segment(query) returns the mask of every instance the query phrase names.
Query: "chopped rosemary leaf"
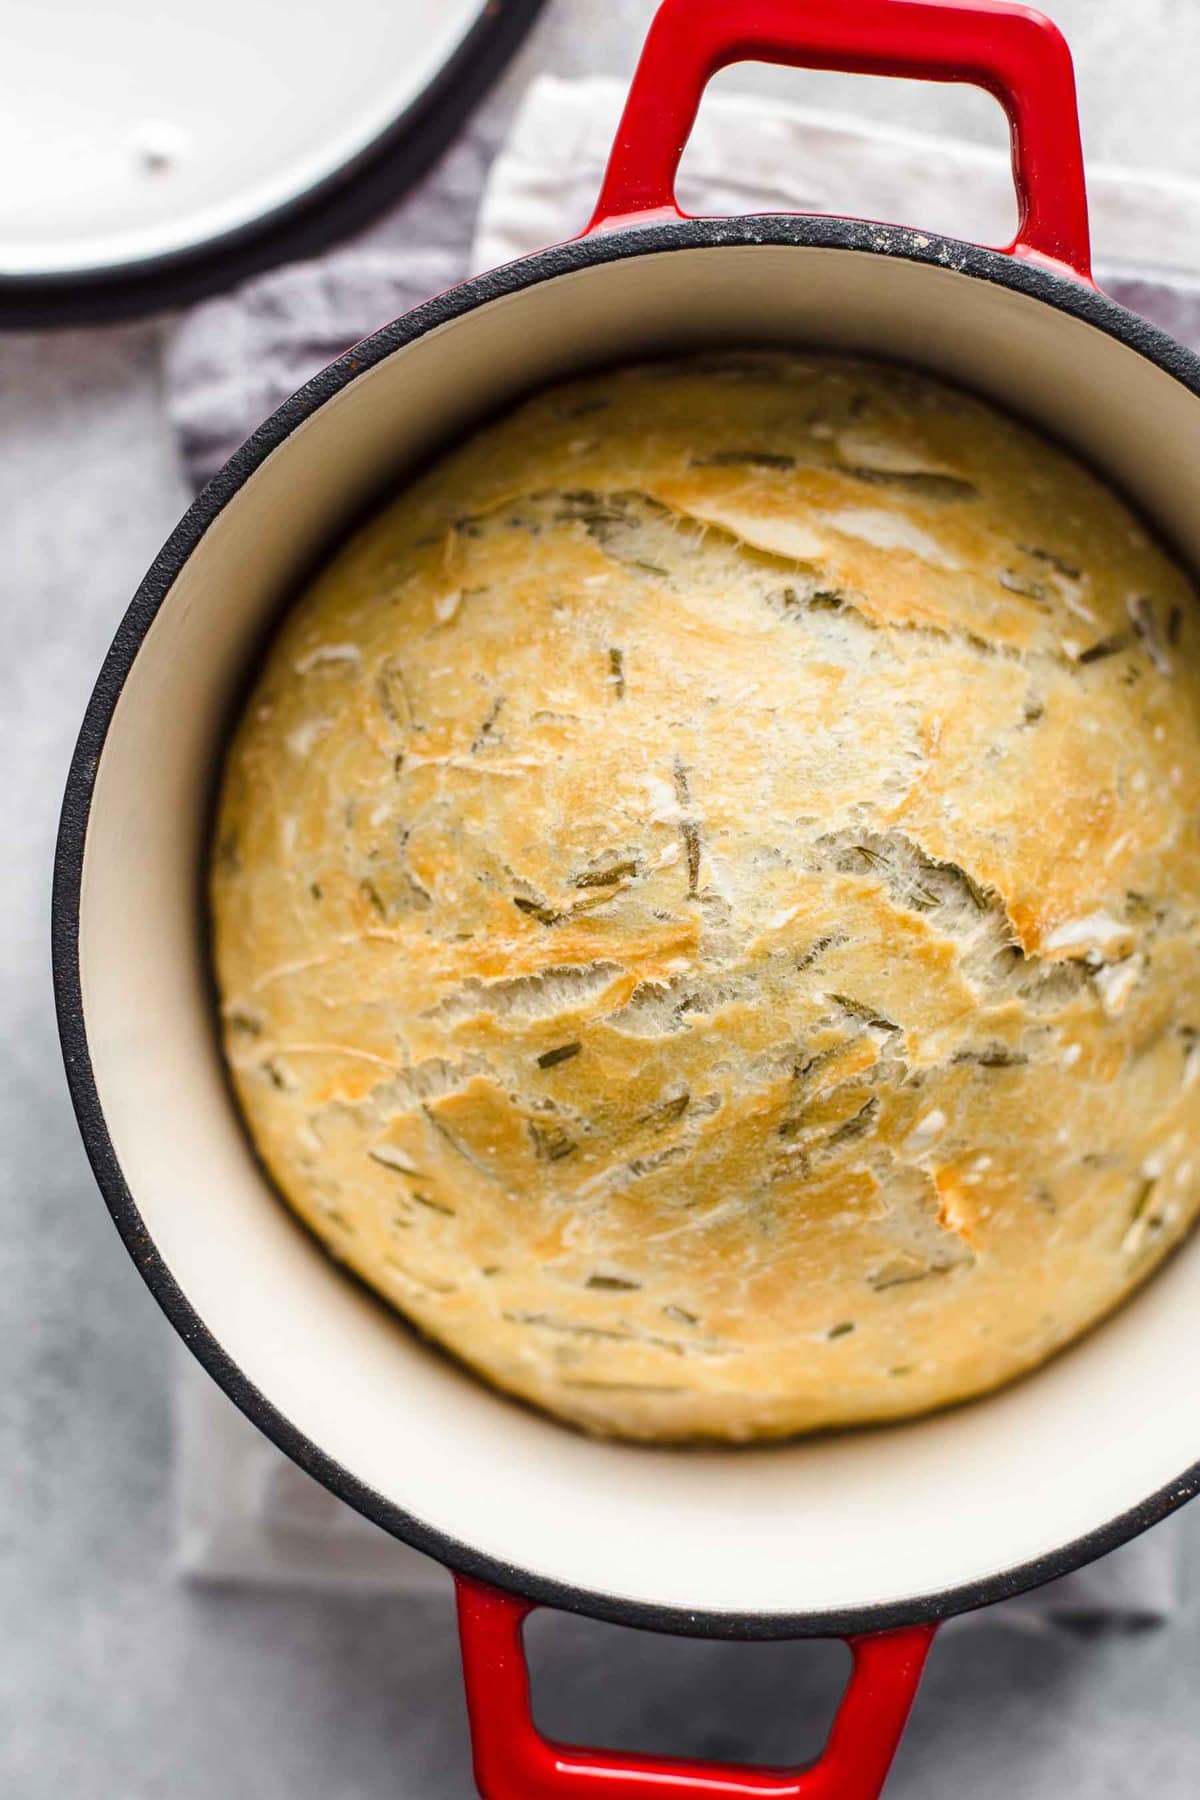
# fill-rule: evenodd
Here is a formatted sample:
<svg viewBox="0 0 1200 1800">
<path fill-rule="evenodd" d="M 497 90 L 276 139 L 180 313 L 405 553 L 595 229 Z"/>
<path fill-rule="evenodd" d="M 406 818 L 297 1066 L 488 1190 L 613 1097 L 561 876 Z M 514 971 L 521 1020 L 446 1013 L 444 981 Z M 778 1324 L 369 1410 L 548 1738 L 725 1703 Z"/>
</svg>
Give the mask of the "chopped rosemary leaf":
<svg viewBox="0 0 1200 1800">
<path fill-rule="evenodd" d="M 691 1098 L 690 1091 L 685 1088 L 682 1092 L 658 1103 L 637 1121 L 639 1125 L 653 1124 L 660 1126 L 676 1121 L 687 1111 Z"/>
<path fill-rule="evenodd" d="M 878 852 L 869 846 L 859 843 L 850 847 L 852 853 L 862 858 L 871 868 L 878 868 L 885 865 L 886 859 Z"/>
<path fill-rule="evenodd" d="M 957 1064 L 972 1064 L 985 1068 L 1007 1068 L 1027 1065 L 1029 1059 L 1027 1055 L 999 1043 L 994 1043 L 977 1049 L 968 1048 L 957 1051 L 951 1060 Z"/>
<path fill-rule="evenodd" d="M 535 918 L 544 925 L 552 926 L 561 922 L 566 915 L 546 904 L 521 895 L 513 896 L 513 904 L 521 911 Z"/>
<path fill-rule="evenodd" d="M 1030 580 L 1019 572 L 1009 568 L 1004 568 L 998 578 L 1001 586 L 1008 591 L 1030 599 L 1040 605 L 1044 605 L 1047 598 L 1045 588 L 1039 583 Z"/>
<path fill-rule="evenodd" d="M 891 471 L 852 466 L 840 471 L 864 483 L 897 487 L 917 497 L 948 501 L 959 501 L 978 498 L 978 490 L 972 482 L 954 475 L 928 471 Z"/>
<path fill-rule="evenodd" d="M 833 1046 L 808 1056 L 805 1060 L 796 1062 L 793 1066 L 791 1073 L 793 1081 L 803 1081 L 839 1054 L 840 1046 Z"/>
<path fill-rule="evenodd" d="M 617 647 L 610 647 L 608 652 L 609 678 L 613 685 L 618 699 L 624 698 L 626 689 L 623 651 Z"/>
<path fill-rule="evenodd" d="M 577 1150 L 578 1144 L 560 1127 L 553 1124 L 540 1124 L 530 1121 L 528 1127 L 535 1154 L 539 1159 L 553 1163 L 568 1157 Z"/>
<path fill-rule="evenodd" d="M 1096 642 L 1080 653 L 1076 660 L 1081 665 L 1094 663 L 1116 654 L 1130 646 L 1131 638 L 1127 631 L 1122 631 Z"/>
<path fill-rule="evenodd" d="M 1127 605 L 1134 630 L 1158 672 L 1170 676 L 1171 664 L 1160 637 L 1151 598 L 1143 595 L 1131 598 Z"/>
<path fill-rule="evenodd" d="M 385 1142 L 369 1148 L 367 1154 L 369 1158 L 392 1171 L 408 1176 L 423 1177 L 424 1173 L 412 1160 L 407 1153 L 393 1145 Z"/>
<path fill-rule="evenodd" d="M 691 467 L 724 467 L 747 466 L 780 469 L 790 469 L 795 467 L 795 458 L 789 454 L 750 449 L 730 449 L 691 459 Z"/>
<path fill-rule="evenodd" d="M 1081 579 L 1081 571 L 1066 562 L 1056 554 L 1042 547 L 1037 546 L 1019 545 L 1018 547 L 1024 553 L 1051 566 L 1068 580 L 1077 581 Z"/>
<path fill-rule="evenodd" d="M 948 862 L 940 866 L 959 877 L 964 885 L 973 904 L 981 912 L 988 910 L 988 902 L 983 888 L 970 872 L 960 865 Z"/>
<path fill-rule="evenodd" d="M 826 1334 L 827 1340 L 832 1341 L 853 1333 L 856 1328 L 855 1323 L 851 1321 L 842 1321 L 831 1327 Z"/>
<path fill-rule="evenodd" d="M 797 960 L 795 966 L 798 972 L 811 966 L 825 951 L 846 941 L 843 934 L 832 933 L 815 940 L 810 947 Z"/>
<path fill-rule="evenodd" d="M 688 892 L 690 898 L 697 895 L 701 861 L 701 848 L 698 828 L 693 821 L 687 820 L 682 822 L 680 827 L 686 853 L 688 877 Z"/>
<path fill-rule="evenodd" d="M 826 1141 L 826 1148 L 832 1148 L 853 1140 L 864 1134 L 869 1128 L 879 1106 L 878 1096 L 871 1096 L 858 1112 L 832 1132 Z"/>
<path fill-rule="evenodd" d="M 628 516 L 617 497 L 585 489 L 563 491 L 560 497 L 561 502 L 557 515 L 562 522 L 580 522 L 590 532 L 600 531 L 605 526 L 623 524 Z"/>
<path fill-rule="evenodd" d="M 1145 1214 L 1156 1185 L 1156 1179 L 1152 1177 L 1143 1177 L 1136 1192 L 1135 1200 L 1130 1215 L 1130 1223 L 1137 1223 Z"/>
<path fill-rule="evenodd" d="M 670 1163 L 677 1161 L 689 1154 L 689 1146 L 685 1143 L 677 1143 L 644 1157 L 633 1158 L 626 1166 L 629 1174 L 633 1179 L 639 1179 Z"/>
<path fill-rule="evenodd" d="M 579 1041 L 573 1041 L 541 1053 L 537 1058 L 537 1065 L 543 1069 L 548 1069 L 569 1060 L 580 1053 L 582 1046 Z"/>
<path fill-rule="evenodd" d="M 426 1209 L 447 1217 L 453 1217 L 457 1216 L 454 1208 L 435 1200 L 426 1193 L 414 1191 L 409 1194 L 412 1200 Z"/>
<path fill-rule="evenodd" d="M 606 888 L 598 889 L 586 894 L 572 905 L 567 916 L 572 917 L 609 905 L 621 897 L 625 890 L 622 885 L 613 885 Z"/>
<path fill-rule="evenodd" d="M 381 667 L 377 680 L 377 693 L 381 710 L 393 727 L 400 731 L 412 729 L 416 723 L 411 694 L 404 671 L 394 659 L 389 658 Z"/>
<path fill-rule="evenodd" d="M 912 1272 L 904 1271 L 882 1271 L 877 1275 L 868 1277 L 869 1286 L 876 1292 L 885 1291 L 892 1287 L 917 1283 L 933 1277 L 947 1273 L 951 1264 L 929 1266 Z"/>
<path fill-rule="evenodd" d="M 672 1339 L 626 1330 L 620 1330 L 565 1320 L 546 1313 L 521 1311 L 504 1313 L 502 1317 L 509 1322 L 529 1325 L 570 1336 L 602 1339 L 632 1343 L 645 1343 L 677 1355 L 684 1354 L 683 1347 Z"/>
<path fill-rule="evenodd" d="M 829 993 L 827 997 L 843 1010 L 873 1027 L 888 1032 L 898 1032 L 901 1028 L 898 1024 L 879 1013 L 870 1004 L 846 995 L 837 993 Z"/>
<path fill-rule="evenodd" d="M 471 745 L 471 754 L 478 754 L 489 742 L 493 736 L 497 720 L 506 700 L 506 696 L 502 694 L 495 698 L 481 723 L 475 738 Z"/>
<path fill-rule="evenodd" d="M 597 870 L 583 872 L 573 878 L 573 885 L 577 888 L 594 888 L 607 887 L 626 877 L 636 876 L 638 872 L 638 863 L 631 859 L 619 862 Z"/>
<path fill-rule="evenodd" d="M 587 1289 L 601 1291 L 639 1291 L 642 1284 L 636 1281 L 616 1276 L 601 1274 L 591 1274 L 584 1285 Z"/>
</svg>

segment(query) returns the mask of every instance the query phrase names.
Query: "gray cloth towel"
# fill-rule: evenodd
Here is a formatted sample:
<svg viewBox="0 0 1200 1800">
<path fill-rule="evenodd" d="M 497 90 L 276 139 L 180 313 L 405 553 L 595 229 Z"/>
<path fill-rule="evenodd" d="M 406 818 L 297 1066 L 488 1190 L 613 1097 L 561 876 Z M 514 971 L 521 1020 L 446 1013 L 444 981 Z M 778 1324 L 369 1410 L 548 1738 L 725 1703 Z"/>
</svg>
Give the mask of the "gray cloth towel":
<svg viewBox="0 0 1200 1800">
<path fill-rule="evenodd" d="M 360 337 L 470 273 L 572 235 L 588 217 L 623 98 L 620 85 L 600 78 L 571 83 L 543 77 L 533 85 L 489 176 L 470 252 L 447 226 L 447 203 L 475 190 L 479 153 L 469 134 L 443 162 L 424 207 L 429 241 L 418 246 L 393 241 L 386 219 L 362 242 L 321 260 L 274 271 L 184 316 L 167 351 L 167 403 L 186 468 L 199 487 L 263 418 L 312 374 Z M 1003 159 L 973 146 L 738 97 L 708 98 L 686 160 L 680 199 L 692 212 L 838 211 L 857 193 L 871 196 L 876 213 L 954 235 L 999 242 L 1012 233 L 1012 177 Z M 446 1580 L 437 1567 L 358 1518 L 276 1453 L 190 1362 L 181 1358 L 176 1404 L 179 1567 L 193 1577 L 422 1593 Z M 1200 270 L 1178 267 L 1179 246 L 1200 246 L 1200 185 L 1116 168 L 1093 170 L 1089 189 L 1101 284 L 1117 298 L 1192 345 L 1200 346 Z M 1178 1605 L 1177 1532 L 1168 1524 L 1069 1577 L 967 1619 L 1038 1629 L 1067 1623 L 1133 1625 L 1164 1620 Z"/>
</svg>

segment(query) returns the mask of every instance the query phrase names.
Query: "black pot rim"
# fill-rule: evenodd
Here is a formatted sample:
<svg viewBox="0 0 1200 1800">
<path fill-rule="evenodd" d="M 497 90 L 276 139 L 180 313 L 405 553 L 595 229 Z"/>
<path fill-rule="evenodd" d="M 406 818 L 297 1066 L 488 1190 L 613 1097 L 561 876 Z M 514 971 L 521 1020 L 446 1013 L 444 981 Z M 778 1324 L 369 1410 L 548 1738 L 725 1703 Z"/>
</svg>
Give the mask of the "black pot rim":
<svg viewBox="0 0 1200 1800">
<path fill-rule="evenodd" d="M 776 244 L 839 249 L 949 267 L 1066 312 L 1121 342 L 1200 396 L 1200 358 L 1158 329 L 1071 277 L 1006 254 L 909 230 L 835 218 L 772 216 L 657 222 L 605 232 L 552 248 L 461 284 L 373 334 L 318 374 L 261 426 L 205 488 L 173 532 L 140 586 L 113 640 L 88 706 L 67 779 L 56 850 L 52 906 L 53 973 L 59 1029 L 70 1092 L 90 1163 L 121 1237 L 155 1299 L 191 1351 L 246 1416 L 298 1465 L 372 1522 L 452 1569 L 539 1603 L 611 1622 L 681 1635 L 747 1639 L 850 1635 L 938 1620 L 1002 1600 L 1070 1572 L 1159 1522 L 1200 1491 L 1200 1459 L 1127 1512 L 1049 1554 L 957 1587 L 878 1604 L 792 1615 L 692 1610 L 608 1594 L 553 1580 L 479 1551 L 412 1516 L 357 1478 L 304 1434 L 254 1386 L 197 1315 L 160 1255 L 126 1184 L 103 1116 L 89 1050 L 83 1012 L 78 942 L 83 861 L 91 798 L 109 724 L 140 645 L 184 564 L 214 520 L 269 454 L 320 406 L 400 347 L 494 299 L 592 265 L 678 249 Z"/>
<path fill-rule="evenodd" d="M 398 200 L 448 147 L 480 100 L 498 79 L 540 12 L 545 0 L 487 0 L 445 62 L 396 117 L 350 158 L 275 207 L 214 235 L 139 259 L 61 272 L 0 273 L 0 330 L 23 330 L 116 322 L 195 302 L 278 265 L 308 257 L 362 229 L 388 205 Z"/>
</svg>

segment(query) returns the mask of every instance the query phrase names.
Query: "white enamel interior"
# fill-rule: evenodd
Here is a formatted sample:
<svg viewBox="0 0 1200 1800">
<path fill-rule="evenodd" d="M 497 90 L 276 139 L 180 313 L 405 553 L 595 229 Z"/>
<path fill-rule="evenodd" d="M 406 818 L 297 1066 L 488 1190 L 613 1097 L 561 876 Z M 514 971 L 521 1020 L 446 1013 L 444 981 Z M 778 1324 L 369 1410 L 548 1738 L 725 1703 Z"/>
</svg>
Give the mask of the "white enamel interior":
<svg viewBox="0 0 1200 1800">
<path fill-rule="evenodd" d="M 605 1595 L 683 1609 L 780 1615 L 890 1603 L 979 1581 L 1053 1551 L 1126 1512 L 1200 1459 L 1200 1242 L 1187 1247 L 1138 1299 L 1053 1365 L 1001 1395 L 919 1423 L 750 1452 L 667 1452 L 587 1441 L 500 1398 L 429 1349 L 335 1269 L 279 1204 L 255 1167 L 222 1079 L 211 1015 L 197 894 L 208 795 L 229 705 L 268 620 L 298 568 L 394 473 L 510 396 L 583 365 L 699 343 L 759 341 L 846 346 L 924 364 L 1023 410 L 1107 468 L 1200 566 L 1200 401 L 1133 351 L 1049 306 L 949 269 L 832 249 L 750 245 L 648 254 L 567 274 L 478 308 L 395 353 L 324 406 L 264 463 L 213 524 L 175 583 L 129 674 L 100 763 L 85 853 L 81 939 L 84 1014 L 101 1102 L 130 1189 L 164 1261 L 210 1331 L 276 1408 L 354 1475 L 436 1530 L 540 1576 Z"/>
<path fill-rule="evenodd" d="M 292 202 L 353 159 L 414 104 L 484 10 L 483 0 L 344 0 L 333 7 L 297 4 L 293 0 L 0 0 L 6 71 L 0 115 L 0 275 L 52 275 L 122 266 L 208 242 Z"/>
</svg>

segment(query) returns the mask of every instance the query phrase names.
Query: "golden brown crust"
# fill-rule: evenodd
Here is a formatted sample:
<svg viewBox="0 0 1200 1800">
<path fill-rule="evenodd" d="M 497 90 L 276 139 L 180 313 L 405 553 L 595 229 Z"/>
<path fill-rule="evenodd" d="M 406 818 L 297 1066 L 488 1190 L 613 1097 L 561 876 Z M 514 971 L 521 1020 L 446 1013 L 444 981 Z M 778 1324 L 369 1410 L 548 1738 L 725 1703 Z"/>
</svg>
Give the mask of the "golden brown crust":
<svg viewBox="0 0 1200 1800">
<path fill-rule="evenodd" d="M 974 1394 L 1037 1363 L 1117 1302 L 1188 1228 L 1200 1198 L 1200 1037 L 1200 684 L 1195 597 L 1182 574 L 1093 475 L 1010 419 L 927 378 L 841 359 L 747 353 L 608 374 L 545 393 L 438 465 L 338 555 L 285 621 L 229 753 L 213 869 L 215 941 L 227 1050 L 251 1130 L 283 1194 L 334 1250 L 419 1325 L 500 1385 L 590 1429 L 646 1437 L 752 1437 L 905 1414 Z"/>
</svg>

